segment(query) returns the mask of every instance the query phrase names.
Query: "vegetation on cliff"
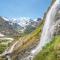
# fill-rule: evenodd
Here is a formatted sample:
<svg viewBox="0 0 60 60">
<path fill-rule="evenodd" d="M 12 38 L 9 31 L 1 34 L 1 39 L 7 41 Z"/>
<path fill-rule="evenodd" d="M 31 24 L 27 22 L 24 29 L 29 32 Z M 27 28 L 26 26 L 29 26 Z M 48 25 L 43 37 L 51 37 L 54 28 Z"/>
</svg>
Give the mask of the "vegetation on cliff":
<svg viewBox="0 0 60 60">
<path fill-rule="evenodd" d="M 46 45 L 42 50 L 34 59 L 35 60 L 60 60 L 60 35 L 58 35 L 54 37 L 51 42 Z"/>
</svg>

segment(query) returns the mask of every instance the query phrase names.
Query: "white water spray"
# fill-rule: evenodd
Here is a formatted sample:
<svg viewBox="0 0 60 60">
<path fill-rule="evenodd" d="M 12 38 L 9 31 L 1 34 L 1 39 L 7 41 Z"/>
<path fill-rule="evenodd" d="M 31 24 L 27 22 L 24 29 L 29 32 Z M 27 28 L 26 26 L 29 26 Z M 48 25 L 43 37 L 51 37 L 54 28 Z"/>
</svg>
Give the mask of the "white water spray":
<svg viewBox="0 0 60 60">
<path fill-rule="evenodd" d="M 46 18 L 45 25 L 44 24 L 42 35 L 40 41 L 38 45 L 35 49 L 31 51 L 31 54 L 35 55 L 34 56 L 41 51 L 44 46 L 49 42 L 51 41 L 52 36 L 51 35 L 51 31 L 50 30 L 52 26 L 56 21 L 55 20 L 55 16 L 57 12 L 60 8 L 60 0 L 56 0 L 54 4 L 52 6 L 48 13 Z"/>
<path fill-rule="evenodd" d="M 8 60 L 11 60 L 11 57 L 10 56 L 6 56 Z"/>
</svg>

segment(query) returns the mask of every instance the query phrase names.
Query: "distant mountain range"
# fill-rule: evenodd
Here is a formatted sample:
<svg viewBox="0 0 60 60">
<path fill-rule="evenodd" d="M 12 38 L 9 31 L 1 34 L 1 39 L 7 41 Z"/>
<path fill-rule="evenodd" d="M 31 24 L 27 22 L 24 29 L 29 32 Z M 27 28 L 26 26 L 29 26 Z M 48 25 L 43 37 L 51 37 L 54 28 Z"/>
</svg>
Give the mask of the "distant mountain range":
<svg viewBox="0 0 60 60">
<path fill-rule="evenodd" d="M 9 21 L 4 20 L 1 16 L 0 18 L 0 33 L 1 33 L 8 36 L 8 35 L 12 36 L 13 35 L 17 35 L 18 33 L 18 32 L 14 30 L 12 25 L 9 24 Z"/>
<path fill-rule="evenodd" d="M 19 35 L 21 33 L 22 33 L 28 29 L 26 28 L 30 29 L 31 32 L 38 26 L 41 20 L 41 18 L 36 18 L 38 19 L 34 20 L 27 18 L 16 18 L 18 19 L 13 18 L 9 19 L 10 18 L 2 17 L 0 15 L 0 33 L 1 33 L 8 36 L 12 36 Z M 29 27 L 31 28 L 28 28 Z"/>
<path fill-rule="evenodd" d="M 18 18 L 11 18 L 1 17 L 5 20 L 11 22 L 11 24 L 16 23 L 21 26 L 24 27 L 27 25 L 31 24 L 33 22 L 34 23 L 38 23 L 41 19 L 42 18 L 38 18 L 33 20 L 29 18 L 22 17 Z"/>
</svg>

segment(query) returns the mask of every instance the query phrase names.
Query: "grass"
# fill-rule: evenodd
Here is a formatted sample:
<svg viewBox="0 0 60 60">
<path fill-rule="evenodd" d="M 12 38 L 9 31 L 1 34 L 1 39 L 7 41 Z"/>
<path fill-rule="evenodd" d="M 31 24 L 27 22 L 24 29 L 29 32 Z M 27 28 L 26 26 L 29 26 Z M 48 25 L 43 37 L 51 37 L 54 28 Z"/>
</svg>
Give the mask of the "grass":
<svg viewBox="0 0 60 60">
<path fill-rule="evenodd" d="M 5 40 L 1 40 L 0 43 L 0 54 L 3 53 L 8 46 L 9 42 L 9 40 L 3 39 Z"/>
<path fill-rule="evenodd" d="M 0 45 L 0 55 L 4 50 L 5 52 L 5 50 L 7 47 L 7 45 L 1 44 Z"/>
<path fill-rule="evenodd" d="M 60 36 L 55 36 L 50 43 L 47 44 L 42 50 L 39 54 L 38 53 L 34 59 L 35 60 L 60 60 Z"/>
</svg>

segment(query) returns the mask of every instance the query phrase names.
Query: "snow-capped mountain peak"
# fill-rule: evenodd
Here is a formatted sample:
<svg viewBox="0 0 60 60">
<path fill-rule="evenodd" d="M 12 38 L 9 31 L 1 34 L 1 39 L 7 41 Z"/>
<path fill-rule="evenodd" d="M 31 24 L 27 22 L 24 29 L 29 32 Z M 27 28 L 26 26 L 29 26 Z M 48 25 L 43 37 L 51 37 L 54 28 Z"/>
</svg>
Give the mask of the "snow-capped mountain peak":
<svg viewBox="0 0 60 60">
<path fill-rule="evenodd" d="M 9 21 L 9 19 L 5 17 L 2 17 L 4 20 Z"/>
<path fill-rule="evenodd" d="M 24 17 L 14 18 L 10 18 L 2 17 L 4 20 L 9 21 L 12 26 L 14 22 L 15 23 L 16 23 L 21 26 L 24 27 L 30 24 L 31 24 L 32 20 L 34 22 L 37 22 L 42 19 L 38 18 L 33 20 L 28 17 Z"/>
</svg>

